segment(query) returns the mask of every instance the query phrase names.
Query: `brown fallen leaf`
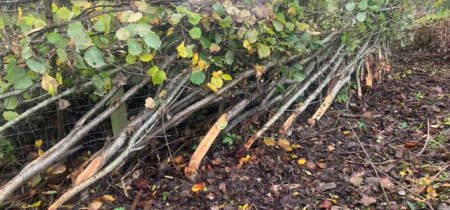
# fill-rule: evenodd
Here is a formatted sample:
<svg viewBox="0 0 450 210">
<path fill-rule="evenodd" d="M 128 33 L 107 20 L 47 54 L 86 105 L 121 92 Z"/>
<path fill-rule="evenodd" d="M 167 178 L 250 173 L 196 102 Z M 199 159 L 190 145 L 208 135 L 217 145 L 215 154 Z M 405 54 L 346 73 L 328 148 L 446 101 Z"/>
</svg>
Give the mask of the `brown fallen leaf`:
<svg viewBox="0 0 450 210">
<path fill-rule="evenodd" d="M 355 172 L 357 173 L 353 173 L 351 177 L 349 178 L 349 182 L 353 184 L 355 186 L 360 186 L 363 181 L 363 180 L 362 176 L 366 173 L 364 172 Z"/>
<path fill-rule="evenodd" d="M 64 173 L 66 170 L 66 166 L 64 164 L 60 163 L 56 165 L 51 168 L 49 172 L 51 174 L 55 174 L 53 175 Z"/>
<path fill-rule="evenodd" d="M 382 187 L 388 190 L 392 190 L 395 189 L 395 186 L 388 177 L 382 177 L 384 178 L 380 178 L 380 181 L 379 179 L 381 186 L 382 184 Z"/>
<path fill-rule="evenodd" d="M 116 198 L 112 195 L 104 195 L 100 198 L 105 202 L 110 202 L 108 203 L 116 201 Z"/>
<path fill-rule="evenodd" d="M 177 156 L 173 158 L 173 161 L 178 164 L 184 162 L 184 158 L 180 155 L 181 156 Z"/>
<path fill-rule="evenodd" d="M 331 201 L 327 199 L 328 200 L 324 200 L 319 206 L 319 208 L 322 208 L 327 209 L 331 208 L 332 204 L 332 203 Z"/>
<path fill-rule="evenodd" d="M 291 146 L 289 141 L 285 139 L 281 139 L 279 140 L 278 141 L 278 146 L 279 146 L 285 150 L 287 151 L 291 151 L 294 149 Z"/>
<path fill-rule="evenodd" d="M 364 206 L 368 206 L 372 204 L 376 203 L 376 198 L 371 196 L 368 196 L 364 194 L 362 194 L 362 197 L 360 201 Z"/>
</svg>

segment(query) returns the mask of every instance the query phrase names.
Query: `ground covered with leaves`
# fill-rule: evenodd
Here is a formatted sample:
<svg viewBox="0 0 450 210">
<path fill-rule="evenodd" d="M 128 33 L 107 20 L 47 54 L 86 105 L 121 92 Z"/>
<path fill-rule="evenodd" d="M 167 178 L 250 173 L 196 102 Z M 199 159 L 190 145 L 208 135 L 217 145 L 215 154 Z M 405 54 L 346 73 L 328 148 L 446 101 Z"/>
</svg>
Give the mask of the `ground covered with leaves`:
<svg viewBox="0 0 450 210">
<path fill-rule="evenodd" d="M 264 139 L 258 140 L 250 151 L 242 150 L 242 145 L 260 125 L 262 116 L 251 118 L 215 143 L 204 160 L 196 180 L 187 180 L 182 172 L 201 137 L 197 133 L 202 133 L 214 123 L 215 110 L 204 110 L 191 116 L 196 123 L 204 117 L 203 123 L 192 124 L 184 123 L 160 138 L 161 148 L 147 148 L 134 156 L 136 160 L 126 165 L 70 201 L 62 208 L 119 209 L 308 209 L 389 209 L 424 209 L 450 209 L 449 145 L 450 129 L 450 64 L 450 55 L 422 53 L 415 50 L 396 53 L 392 66 L 392 71 L 370 87 L 363 87 L 362 98 L 358 99 L 356 85 L 352 84 L 338 95 L 345 102 L 335 102 L 330 110 L 314 127 L 305 122 L 298 122 L 287 136 L 279 136 L 276 130 L 269 131 Z M 47 202 L 53 192 L 64 190 L 68 181 L 87 155 L 70 160 L 71 165 L 50 168 L 42 178 L 47 181 L 16 197 L 16 201 L 23 202 L 25 207 L 40 206 L 29 199 L 34 195 L 40 195 L 40 202 Z M 316 103 L 305 115 L 311 114 L 320 103 Z"/>
<path fill-rule="evenodd" d="M 199 138 L 195 131 L 209 126 L 214 121 L 207 117 L 202 125 L 183 125 L 185 133 L 171 133 L 160 141 L 172 142 L 159 150 L 171 148 L 170 156 L 161 157 L 150 148 L 136 156 L 140 161 L 136 164 L 127 166 L 127 172 L 115 172 L 110 179 L 105 179 L 93 189 L 81 193 L 85 203 L 91 207 L 102 205 L 107 208 L 127 206 L 138 209 L 344 209 L 450 209 L 449 145 L 450 127 L 450 68 L 448 55 L 413 52 L 396 53 L 390 74 L 370 87 L 363 87 L 362 98 L 358 99 L 355 85 L 351 85 L 339 96 L 350 99 L 346 102 L 334 103 L 331 109 L 316 126 L 310 126 L 305 122 L 298 122 L 288 136 L 279 136 L 275 130 L 257 142 L 254 148 L 248 152 L 241 149 L 243 141 L 248 138 L 261 119 L 253 118 L 223 137 L 224 142 L 214 144 L 203 163 L 196 181 L 187 180 L 182 173 Z M 199 116 L 209 114 L 203 111 Z"/>
</svg>

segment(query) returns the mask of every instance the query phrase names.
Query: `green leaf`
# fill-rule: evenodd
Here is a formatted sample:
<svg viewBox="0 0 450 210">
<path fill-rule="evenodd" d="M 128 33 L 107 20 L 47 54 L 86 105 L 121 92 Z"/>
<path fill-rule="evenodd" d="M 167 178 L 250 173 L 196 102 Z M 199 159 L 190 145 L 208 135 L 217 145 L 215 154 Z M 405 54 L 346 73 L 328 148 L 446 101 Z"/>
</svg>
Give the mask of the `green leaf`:
<svg viewBox="0 0 450 210">
<path fill-rule="evenodd" d="M 60 7 L 56 13 L 56 17 L 62 20 L 69 20 L 70 16 L 70 11 L 69 9 L 65 7 L 61 7 L 61 9 Z"/>
<path fill-rule="evenodd" d="M 368 0 L 363 0 L 359 3 L 358 8 L 363 11 L 367 9 L 368 5 Z"/>
<path fill-rule="evenodd" d="M 136 61 L 136 56 L 135 56 L 131 54 L 127 54 L 126 58 L 126 62 L 129 64 L 134 64 Z"/>
<path fill-rule="evenodd" d="M 194 84 L 198 85 L 202 84 L 205 80 L 206 76 L 204 72 L 202 71 L 195 71 L 191 73 L 190 77 L 190 81 Z"/>
<path fill-rule="evenodd" d="M 75 22 L 68 24 L 67 33 L 69 36 L 74 38 L 75 45 L 78 50 L 82 50 L 87 48 L 92 45 L 92 41 L 89 36 L 85 33 L 84 28 L 81 22 L 80 21 L 76 21 L 78 22 Z"/>
<path fill-rule="evenodd" d="M 188 15 L 188 22 L 194 25 L 197 25 L 200 21 L 201 20 L 201 16 L 200 15 L 196 13 L 190 12 Z"/>
<path fill-rule="evenodd" d="M 95 31 L 100 32 L 101 32 L 105 31 L 106 25 L 105 27 L 105 22 L 101 20 L 98 20 L 94 25 L 93 27 Z"/>
<path fill-rule="evenodd" d="M 62 85 L 63 84 L 63 80 L 62 76 L 58 71 L 56 74 L 56 79 L 59 85 Z"/>
<path fill-rule="evenodd" d="M 3 113 L 3 117 L 8 121 L 13 120 L 13 119 L 18 117 L 20 115 L 16 112 L 12 111 L 6 111 Z"/>
<path fill-rule="evenodd" d="M 155 85 L 160 84 L 166 79 L 166 75 L 164 71 L 159 71 L 154 74 L 152 74 L 152 83 Z"/>
<path fill-rule="evenodd" d="M 118 40 L 127 40 L 131 35 L 129 31 L 128 32 L 127 28 L 123 27 L 116 31 L 116 36 Z"/>
<path fill-rule="evenodd" d="M 10 110 L 15 109 L 18 105 L 18 101 L 17 97 L 13 96 L 13 97 L 6 98 L 3 102 L 3 104 L 5 107 L 5 108 Z"/>
<path fill-rule="evenodd" d="M 127 42 L 128 48 L 128 52 L 133 55 L 137 55 L 141 54 L 143 50 L 142 47 L 135 39 L 131 38 L 132 39 L 128 39 Z"/>
<path fill-rule="evenodd" d="M 74 66 L 81 69 L 86 69 L 87 67 L 84 62 L 83 59 L 80 54 L 76 53 L 73 54 L 74 58 Z"/>
<path fill-rule="evenodd" d="M 148 46 L 156 50 L 158 50 L 161 46 L 162 42 L 159 37 L 158 35 L 153 32 L 151 32 L 146 36 L 144 37 L 144 41 L 146 44 Z"/>
<path fill-rule="evenodd" d="M 40 61 L 33 59 L 28 59 L 26 62 L 27 66 L 33 71 L 41 74 L 45 72 L 47 70 L 46 65 L 41 59 Z"/>
<path fill-rule="evenodd" d="M 68 61 L 68 57 L 66 51 L 64 49 L 58 48 L 56 50 L 58 57 L 64 60 L 64 61 Z"/>
<path fill-rule="evenodd" d="M 225 10 L 224 7 L 219 3 L 217 2 L 213 4 L 212 7 L 217 13 L 221 16 L 225 14 Z"/>
<path fill-rule="evenodd" d="M 225 55 L 225 59 L 224 62 L 229 65 L 231 65 L 234 61 L 235 54 L 234 51 L 230 51 L 232 50 L 228 51 Z"/>
<path fill-rule="evenodd" d="M 3 19 L 0 18 L 0 29 L 4 27 L 4 23 Z"/>
<path fill-rule="evenodd" d="M 217 121 L 216 127 L 220 130 L 222 130 L 226 128 L 228 123 L 227 122 L 226 120 L 222 120 L 218 122 Z"/>
<path fill-rule="evenodd" d="M 153 76 L 155 74 L 159 71 L 159 70 L 158 66 L 154 65 L 155 66 L 150 67 L 147 71 L 146 73 Z"/>
<path fill-rule="evenodd" d="M 151 34 L 151 28 L 153 28 L 149 25 L 145 23 L 139 23 L 135 25 L 135 33 L 137 33 L 140 37 L 144 37 L 148 35 L 150 32 Z"/>
<path fill-rule="evenodd" d="M 52 5 L 52 12 L 57 12 L 58 10 L 58 6 L 54 3 L 52 3 L 51 7 Z"/>
<path fill-rule="evenodd" d="M 31 56 L 32 58 L 32 51 L 31 47 L 27 46 L 23 47 L 22 46 L 21 56 L 24 60 L 25 58 L 25 60 L 30 58 Z"/>
<path fill-rule="evenodd" d="M 278 83 L 279 84 L 275 84 L 277 85 L 275 86 L 277 91 L 280 93 L 284 93 L 285 92 L 285 88 L 282 84 Z"/>
<path fill-rule="evenodd" d="M 295 24 L 291 22 L 287 22 L 285 25 L 287 31 L 292 32 L 295 28 Z"/>
<path fill-rule="evenodd" d="M 368 12 L 358 12 L 356 16 L 356 19 L 361 22 L 364 22 L 366 19 L 366 13 Z"/>
<path fill-rule="evenodd" d="M 251 29 L 253 30 L 248 30 L 245 35 L 246 39 L 252 44 L 256 42 L 258 39 L 258 31 L 255 29 Z"/>
<path fill-rule="evenodd" d="M 225 28 L 230 27 L 232 22 L 232 20 L 231 16 L 227 16 L 227 17 L 219 21 L 219 23 L 220 27 Z"/>
<path fill-rule="evenodd" d="M 200 42 L 203 48 L 209 48 L 211 46 L 211 42 L 207 37 L 203 36 L 200 38 Z"/>
<path fill-rule="evenodd" d="M 103 81 L 98 75 L 94 75 L 92 78 L 92 80 L 95 86 L 99 89 L 103 89 Z"/>
<path fill-rule="evenodd" d="M 199 39 L 201 37 L 202 33 L 200 29 L 201 28 L 195 27 L 193 28 L 189 31 L 190 36 L 194 39 Z"/>
<path fill-rule="evenodd" d="M 298 81 L 299 82 L 303 81 L 305 79 L 305 75 L 304 74 L 299 72 L 295 72 L 293 75 L 294 80 Z"/>
<path fill-rule="evenodd" d="M 23 89 L 25 89 L 33 85 L 33 81 L 28 76 L 24 76 L 18 79 L 14 82 L 14 89 L 18 90 Z"/>
<path fill-rule="evenodd" d="M 169 19 L 168 21 L 173 25 L 174 25 L 178 24 L 181 19 L 184 15 L 182 14 L 172 14 Z"/>
<path fill-rule="evenodd" d="M 284 24 L 286 24 L 286 21 L 284 16 L 283 13 L 277 13 L 276 16 L 278 21 Z"/>
<path fill-rule="evenodd" d="M 89 65 L 94 68 L 98 68 L 104 66 L 105 64 L 104 58 L 103 57 L 104 55 L 102 51 L 96 47 L 91 47 L 85 52 L 84 57 L 84 58 L 88 64 Z"/>
<path fill-rule="evenodd" d="M 351 12 L 352 11 L 355 9 L 356 4 L 353 2 L 348 2 L 345 6 L 345 8 L 346 10 Z"/>
<path fill-rule="evenodd" d="M 265 58 L 270 56 L 270 52 L 271 52 L 269 47 L 267 45 L 261 44 L 258 47 L 258 54 L 260 58 Z"/>
<path fill-rule="evenodd" d="M 46 33 L 46 37 L 49 42 L 53 44 L 56 44 L 62 37 L 62 36 L 55 32 L 52 32 L 47 34 Z"/>
<path fill-rule="evenodd" d="M 277 21 L 273 21 L 273 23 L 272 23 L 276 31 L 283 31 L 284 27 L 284 26 L 281 22 Z"/>
</svg>

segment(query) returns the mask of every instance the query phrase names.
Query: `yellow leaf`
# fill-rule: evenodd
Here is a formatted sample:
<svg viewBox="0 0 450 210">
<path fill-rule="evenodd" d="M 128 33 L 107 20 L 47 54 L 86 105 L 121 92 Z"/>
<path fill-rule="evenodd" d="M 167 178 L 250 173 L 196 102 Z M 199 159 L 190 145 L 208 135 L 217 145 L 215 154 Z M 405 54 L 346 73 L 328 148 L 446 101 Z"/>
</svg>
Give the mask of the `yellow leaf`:
<svg viewBox="0 0 450 210">
<path fill-rule="evenodd" d="M 270 146 L 275 146 L 276 145 L 276 141 L 272 138 L 264 138 L 263 142 L 264 142 L 265 145 Z"/>
<path fill-rule="evenodd" d="M 427 189 L 427 196 L 426 194 L 427 199 L 429 199 L 434 200 L 438 195 L 438 194 L 435 189 L 431 186 L 430 185 Z"/>
<path fill-rule="evenodd" d="M 242 205 L 241 205 L 237 208 L 240 210 L 249 210 L 250 208 L 247 202 L 246 204 Z"/>
<path fill-rule="evenodd" d="M 50 92 L 51 89 L 56 93 L 59 85 L 56 79 L 47 74 L 44 74 L 42 78 L 41 85 L 42 88 L 47 91 Z"/>
<path fill-rule="evenodd" d="M 35 146 L 38 148 L 40 148 L 43 143 L 43 140 L 42 139 L 38 139 L 35 143 Z"/>
<path fill-rule="evenodd" d="M 185 43 L 184 41 L 176 48 L 178 52 L 177 56 L 178 55 L 180 57 L 184 58 L 188 57 L 188 53 L 185 47 Z"/>
<path fill-rule="evenodd" d="M 223 81 L 221 77 L 217 76 L 213 76 L 211 79 L 211 83 L 216 87 L 219 89 L 223 86 Z"/>
<path fill-rule="evenodd" d="M 18 20 L 22 20 L 23 18 L 23 13 L 21 7 L 18 7 Z"/>
<path fill-rule="evenodd" d="M 209 66 L 209 64 L 205 61 L 200 58 L 198 61 L 197 66 L 198 64 L 199 70 L 206 70 Z"/>
<path fill-rule="evenodd" d="M 263 75 L 261 74 L 264 74 L 266 70 L 266 67 L 265 66 L 261 66 L 257 65 L 254 67 L 256 71 L 256 77 L 259 78 Z"/>
<path fill-rule="evenodd" d="M 224 208 L 226 206 L 227 202 L 225 201 L 221 206 L 220 204 L 219 209 Z"/>
<path fill-rule="evenodd" d="M 293 7 L 289 7 L 288 11 L 286 12 L 289 14 L 296 15 L 297 13 L 296 9 Z"/>
<path fill-rule="evenodd" d="M 28 205 L 28 208 L 32 208 L 39 207 L 41 203 L 41 200 L 38 201 L 32 204 Z"/>
<path fill-rule="evenodd" d="M 191 189 L 193 192 L 199 192 L 199 191 L 204 189 L 206 186 L 206 185 L 203 181 L 202 183 L 198 183 L 193 185 Z"/>
<path fill-rule="evenodd" d="M 405 177 L 407 175 L 405 170 L 403 170 L 399 172 L 399 174 L 401 177 Z"/>
<path fill-rule="evenodd" d="M 221 70 L 217 71 L 213 71 L 212 75 L 215 77 L 218 77 L 223 74 L 223 71 Z"/>
<path fill-rule="evenodd" d="M 191 62 L 192 66 L 195 66 L 198 62 L 198 57 L 199 59 L 198 53 L 193 53 L 193 56 Z"/>
<path fill-rule="evenodd" d="M 116 201 L 116 198 L 112 195 L 103 195 L 102 198 L 103 201 L 108 202 L 112 202 Z"/>
<path fill-rule="evenodd" d="M 309 28 L 309 25 L 305 23 L 301 22 L 300 22 L 296 24 L 298 25 L 297 26 L 300 30 L 305 31 Z"/>
<path fill-rule="evenodd" d="M 173 27 L 172 27 L 167 30 L 167 34 L 166 35 L 168 36 L 172 34 L 175 28 Z"/>
<path fill-rule="evenodd" d="M 279 141 L 278 139 L 278 144 L 279 146 L 287 151 L 291 151 L 294 149 L 291 146 L 289 141 L 285 139 L 280 139 Z"/>
<path fill-rule="evenodd" d="M 84 2 L 83 8 L 86 9 L 90 7 L 91 7 L 91 3 L 87 2 L 85 4 Z"/>
<path fill-rule="evenodd" d="M 346 130 L 344 130 L 343 133 L 345 135 L 352 134 L 352 131 Z"/>
<path fill-rule="evenodd" d="M 56 64 L 57 66 L 61 66 L 65 64 L 65 60 L 61 59 L 62 58 L 57 58 L 56 60 Z"/>
<path fill-rule="evenodd" d="M 38 149 L 38 155 L 40 156 L 44 154 L 44 151 L 42 149 Z"/>
<path fill-rule="evenodd" d="M 253 53 L 254 50 L 253 49 L 249 41 L 248 40 L 244 40 L 243 42 L 243 46 L 251 53 Z"/>
<path fill-rule="evenodd" d="M 207 84 L 207 85 L 210 89 L 216 93 L 218 92 L 218 88 L 212 84 L 210 83 Z"/>
<path fill-rule="evenodd" d="M 145 54 L 141 56 L 140 55 L 140 60 L 144 62 L 148 62 L 152 60 L 154 55 L 149 53 L 147 53 Z"/>
<path fill-rule="evenodd" d="M 232 78 L 231 75 L 227 74 L 221 74 L 223 75 L 219 75 L 221 76 L 223 80 L 229 81 L 233 79 Z"/>
<path fill-rule="evenodd" d="M 306 159 L 304 158 L 299 158 L 297 162 L 299 165 L 302 165 L 306 163 Z"/>
<path fill-rule="evenodd" d="M 165 94 L 166 96 L 167 90 L 163 89 L 163 91 L 162 89 L 158 95 L 159 98 L 164 98 Z"/>
<path fill-rule="evenodd" d="M 240 162 L 243 163 L 248 162 L 249 161 L 251 156 L 249 155 L 248 155 L 245 157 L 240 158 Z"/>
</svg>

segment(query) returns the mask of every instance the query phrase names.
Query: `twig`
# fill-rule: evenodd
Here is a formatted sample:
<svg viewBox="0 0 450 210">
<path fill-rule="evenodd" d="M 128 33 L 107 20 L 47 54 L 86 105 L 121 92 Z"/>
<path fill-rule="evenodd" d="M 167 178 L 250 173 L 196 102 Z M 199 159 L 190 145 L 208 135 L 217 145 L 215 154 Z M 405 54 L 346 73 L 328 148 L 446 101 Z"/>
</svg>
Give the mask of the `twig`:
<svg viewBox="0 0 450 210">
<path fill-rule="evenodd" d="M 30 89 L 32 89 L 40 86 L 42 84 L 37 83 L 27 88 L 18 90 L 11 91 L 6 93 L 0 94 L 0 100 L 14 96 L 20 95 L 21 94 L 29 90 Z"/>
<path fill-rule="evenodd" d="M 50 98 L 45 100 L 21 114 L 16 118 L 12 119 L 14 120 L 9 121 L 0 127 L 0 133 L 1 133 L 8 128 L 17 123 L 21 120 L 24 119 L 29 116 L 33 113 L 39 110 L 60 99 L 73 93 L 77 91 L 83 90 L 92 85 L 94 85 L 93 84 L 92 80 L 81 85 L 73 87 L 61 93 Z M 108 72 L 110 75 L 115 73 L 119 71 L 120 69 L 119 67 Z"/>
<path fill-rule="evenodd" d="M 331 80 L 334 76 L 335 77 L 334 73 L 340 65 L 344 58 L 340 58 L 328 75 L 321 83 L 316 89 L 313 93 L 311 93 L 301 106 L 298 107 L 284 123 L 279 129 L 279 133 L 285 134 L 295 120 L 296 117 L 302 113 L 317 96 L 322 90 Z"/>
<path fill-rule="evenodd" d="M 350 123 L 351 122 L 347 122 L 349 126 L 353 133 L 354 133 L 355 137 L 360 145 L 370 163 L 377 177 L 379 182 L 381 183 L 381 179 L 380 178 L 376 167 L 372 161 L 369 154 L 368 153 L 360 140 L 358 136 Z M 383 186 L 383 184 L 380 184 L 381 187 L 387 203 L 387 208 L 390 209 L 390 202 L 385 190 Z"/>
<path fill-rule="evenodd" d="M 429 142 L 431 138 L 430 137 L 430 130 L 429 117 L 427 120 L 427 134 L 426 141 L 423 147 L 419 153 L 418 152 L 417 157 L 419 157 L 425 150 L 426 149 Z"/>
<path fill-rule="evenodd" d="M 382 162 L 374 162 L 364 163 L 352 161 L 346 161 L 344 162 L 352 164 L 367 165 L 365 166 L 370 165 L 382 165 L 390 163 L 396 162 L 396 160 L 391 160 L 393 159 Z"/>
<path fill-rule="evenodd" d="M 340 55 L 341 50 L 344 48 L 344 45 L 341 45 L 335 54 L 329 62 L 317 72 L 305 81 L 305 82 L 300 90 L 299 90 L 284 104 L 280 108 L 275 115 L 274 115 L 265 123 L 263 127 L 258 130 L 244 145 L 246 149 L 248 149 L 252 146 L 256 139 L 257 139 L 263 135 L 266 130 L 270 128 L 272 124 L 276 122 L 292 103 L 302 94 L 303 94 L 306 89 L 324 72 L 328 69 L 332 62 L 333 63 Z"/>
</svg>

